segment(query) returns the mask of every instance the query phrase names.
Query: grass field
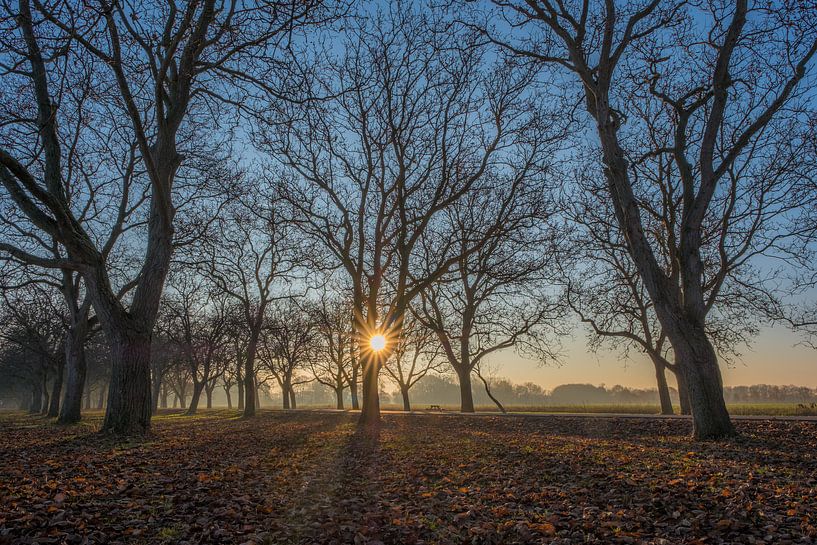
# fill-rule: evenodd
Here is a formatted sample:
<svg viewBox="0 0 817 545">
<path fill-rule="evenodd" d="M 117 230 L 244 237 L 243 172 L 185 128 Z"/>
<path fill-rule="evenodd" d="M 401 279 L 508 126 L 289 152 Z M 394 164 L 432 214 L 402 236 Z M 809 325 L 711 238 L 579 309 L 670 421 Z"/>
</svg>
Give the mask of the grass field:
<svg viewBox="0 0 817 545">
<path fill-rule="evenodd" d="M 463 417 L 446 415 L 385 415 L 380 428 L 361 430 L 350 413 L 264 411 L 253 419 L 241 419 L 236 411 L 213 410 L 191 417 L 167 411 L 154 418 L 152 434 L 147 439 L 122 441 L 96 434 L 101 416 L 92 414 L 82 425 L 63 427 L 43 418 L 14 413 L 0 414 L 0 543 L 255 544 L 383 544 L 614 543 L 647 545 L 753 543 L 798 544 L 817 543 L 817 423 L 763 420 L 735 422 L 741 435 L 730 442 L 692 442 L 689 420 L 669 419 Z"/>
</svg>

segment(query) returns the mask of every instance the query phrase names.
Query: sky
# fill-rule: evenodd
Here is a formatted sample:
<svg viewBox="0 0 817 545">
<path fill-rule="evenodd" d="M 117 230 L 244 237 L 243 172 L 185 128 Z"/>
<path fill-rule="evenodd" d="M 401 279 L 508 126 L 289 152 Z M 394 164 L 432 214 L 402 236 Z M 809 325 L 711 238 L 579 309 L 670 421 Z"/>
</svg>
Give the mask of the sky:
<svg viewBox="0 0 817 545">
<path fill-rule="evenodd" d="M 541 366 L 534 362 L 520 358 L 510 351 L 495 355 L 496 375 L 507 378 L 516 383 L 533 382 L 547 389 L 551 389 L 561 384 L 578 383 L 604 384 L 610 386 L 617 384 L 638 388 L 655 388 L 654 369 L 649 359 L 638 354 L 632 354 L 632 360 L 622 360 L 616 352 L 603 350 L 596 354 L 590 353 L 587 349 L 583 330 L 576 328 L 571 339 L 564 340 L 563 366 Z M 725 386 L 760 384 L 793 385 L 817 388 L 817 351 L 801 344 L 801 337 L 781 326 L 763 329 L 750 348 L 744 348 L 742 358 L 730 367 L 721 365 Z M 674 386 L 674 380 L 670 379 L 670 384 Z"/>
</svg>

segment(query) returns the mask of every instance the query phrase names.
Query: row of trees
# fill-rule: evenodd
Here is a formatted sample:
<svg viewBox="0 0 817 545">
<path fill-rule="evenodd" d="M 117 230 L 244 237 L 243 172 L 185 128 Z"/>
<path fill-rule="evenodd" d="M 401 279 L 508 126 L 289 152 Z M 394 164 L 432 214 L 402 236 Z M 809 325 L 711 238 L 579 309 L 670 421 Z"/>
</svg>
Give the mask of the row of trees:
<svg viewBox="0 0 817 545">
<path fill-rule="evenodd" d="M 132 3 L 126 0 L 25 0 L 2 6 L 0 161 L 3 293 L 36 287 L 61 298 L 63 322 L 49 342 L 56 377 L 65 371 L 60 421 L 78 420 L 88 368 L 86 347 L 98 329 L 110 355 L 105 431 L 144 433 L 169 375 L 183 362 L 192 385 L 192 408 L 219 376 L 237 382 L 245 416 L 255 414 L 261 366 L 289 393 L 299 365 L 317 365 L 329 385 L 361 385 L 361 420 L 370 424 L 379 421 L 379 378 L 383 371 L 407 389 L 438 358 L 458 376 L 463 410 L 473 410 L 471 376 L 484 379 L 484 362 L 496 351 L 514 348 L 545 362 L 554 359 L 570 313 L 592 328 L 591 344 L 645 352 L 654 363 L 663 409 L 671 412 L 666 370 L 675 375 L 699 439 L 732 435 L 718 364 L 751 338 L 761 315 L 808 328 L 808 308 L 792 307 L 784 294 L 808 286 L 808 275 L 787 274 L 809 265 L 814 229 L 812 60 L 817 50 L 817 32 L 808 6 L 739 2 L 495 0 L 481 4 L 359 6 L 343 2 L 251 0 Z M 371 351 L 368 341 L 374 334 L 387 337 L 385 350 Z M 311 355 L 319 344 L 327 357 Z"/>
</svg>

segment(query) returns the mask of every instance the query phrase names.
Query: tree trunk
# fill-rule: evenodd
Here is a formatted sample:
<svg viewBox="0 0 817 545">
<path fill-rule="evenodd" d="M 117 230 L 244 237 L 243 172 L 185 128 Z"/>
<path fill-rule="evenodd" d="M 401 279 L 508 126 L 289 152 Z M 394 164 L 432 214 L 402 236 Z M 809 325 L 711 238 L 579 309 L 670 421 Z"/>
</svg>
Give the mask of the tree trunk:
<svg viewBox="0 0 817 545">
<path fill-rule="evenodd" d="M 205 387 L 206 401 L 206 408 L 208 409 L 212 409 L 213 389 L 214 388 L 209 388 Z"/>
<path fill-rule="evenodd" d="M 473 396 L 471 380 L 471 370 L 466 368 L 465 370 L 457 369 L 457 375 L 459 380 L 461 400 L 461 412 L 467 413 L 471 413 L 475 412 L 473 400 Z"/>
<path fill-rule="evenodd" d="M 696 439 L 717 439 L 732 436 L 735 432 L 724 401 L 722 379 L 715 351 L 703 328 L 686 322 L 682 327 L 667 332 L 672 343 L 680 373 L 684 375 L 689 397 L 691 411 L 693 418 L 693 434 Z"/>
<path fill-rule="evenodd" d="M 229 410 L 233 409 L 231 393 L 231 388 L 226 386 L 224 388 L 227 402 L 227 406 Z"/>
<path fill-rule="evenodd" d="M 31 400 L 27 411 L 31 414 L 35 414 L 39 413 L 42 406 L 42 384 L 39 377 L 33 380 L 31 386 Z"/>
<path fill-rule="evenodd" d="M 652 359 L 655 369 L 659 397 L 662 415 L 670 415 L 674 414 L 669 388 L 666 377 L 666 368 L 661 360 L 653 356 Z"/>
<path fill-rule="evenodd" d="M 675 374 L 679 396 L 680 412 L 683 415 L 690 415 L 691 411 L 689 397 L 689 391 L 683 373 L 676 371 Z"/>
<path fill-rule="evenodd" d="M 363 373 L 363 381 L 362 385 L 363 403 L 359 422 L 364 425 L 377 425 L 380 421 L 380 406 L 378 382 L 378 377 L 379 365 L 375 358 L 369 355 L 361 356 L 361 361 Z"/>
<path fill-rule="evenodd" d="M 336 407 L 339 411 L 344 409 L 344 400 L 343 396 L 344 390 L 343 384 L 335 388 L 336 400 Z"/>
<path fill-rule="evenodd" d="M 160 373 L 156 372 L 152 374 L 151 399 L 151 405 L 152 415 L 154 415 L 158 412 L 160 396 L 162 391 L 162 377 Z"/>
<path fill-rule="evenodd" d="M 296 399 L 294 388 L 291 386 L 289 387 L 290 407 L 291 409 L 295 409 L 297 408 Z"/>
<path fill-rule="evenodd" d="M 150 397 L 150 360 L 151 334 L 133 331 L 128 334 L 120 335 L 108 335 L 111 348 L 112 363 L 107 406 L 102 431 L 120 435 L 143 434 L 149 431 L 151 414 Z"/>
<path fill-rule="evenodd" d="M 349 382 L 350 395 L 352 408 L 354 410 L 359 410 L 360 408 L 358 392 L 357 375 L 356 370 L 353 370 L 352 376 Z"/>
<path fill-rule="evenodd" d="M 237 405 L 238 410 L 243 411 L 244 409 L 244 386 L 245 386 L 241 369 L 241 365 L 239 365 L 237 376 L 237 389 L 238 401 L 237 399 L 238 407 Z"/>
<path fill-rule="evenodd" d="M 401 386 L 400 390 L 402 398 L 403 404 L 403 410 L 407 412 L 411 412 L 411 406 L 409 396 L 409 388 Z"/>
<path fill-rule="evenodd" d="M 288 410 L 291 408 L 290 387 L 289 381 L 285 379 L 281 384 L 282 396 L 282 407 L 284 410 Z"/>
<path fill-rule="evenodd" d="M 81 411 L 83 391 L 86 387 L 87 365 L 85 353 L 85 344 L 87 336 L 87 313 L 80 317 L 79 321 L 71 326 L 66 338 L 65 353 L 67 372 L 67 377 L 64 396 L 58 422 L 62 424 L 67 424 L 79 422 L 81 418 Z"/>
<path fill-rule="evenodd" d="M 244 369 L 244 376 L 243 401 L 244 405 L 243 414 L 244 417 L 251 417 L 255 415 L 256 411 L 257 401 L 255 382 L 255 373 L 254 364 L 259 332 L 255 331 L 251 335 L 250 341 L 248 343 Z"/>
<path fill-rule="evenodd" d="M 59 415 L 61 395 L 62 394 L 65 362 L 65 357 L 60 357 L 57 367 L 57 371 L 52 388 L 49 407 L 48 408 L 47 416 L 52 417 L 56 417 Z"/>
<path fill-rule="evenodd" d="M 190 403 L 188 408 L 185 414 L 189 416 L 196 414 L 201 394 L 205 387 L 205 383 L 203 382 L 194 381 L 192 394 Z"/>
</svg>

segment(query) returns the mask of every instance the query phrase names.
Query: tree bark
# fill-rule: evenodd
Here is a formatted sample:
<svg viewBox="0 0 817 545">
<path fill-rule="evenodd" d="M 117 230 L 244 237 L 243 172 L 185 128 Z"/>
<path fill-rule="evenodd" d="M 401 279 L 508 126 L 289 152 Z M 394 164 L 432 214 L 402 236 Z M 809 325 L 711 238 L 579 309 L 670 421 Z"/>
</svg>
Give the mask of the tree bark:
<svg viewBox="0 0 817 545">
<path fill-rule="evenodd" d="M 456 369 L 460 387 L 461 403 L 461 412 L 467 413 L 471 413 L 475 412 L 473 398 L 470 369 Z"/>
<path fill-rule="evenodd" d="M 716 353 L 703 328 L 695 324 L 687 323 L 680 328 L 673 329 L 668 335 L 673 345 L 680 374 L 684 375 L 690 402 L 690 407 L 693 418 L 693 434 L 696 439 L 717 439 L 732 436 L 735 432 L 724 401 L 722 379 Z"/>
<path fill-rule="evenodd" d="M 365 425 L 375 425 L 379 423 L 380 419 L 380 404 L 378 382 L 378 362 L 371 355 L 366 355 L 361 357 L 363 376 L 362 388 L 363 402 L 359 423 Z"/>
<path fill-rule="evenodd" d="M 288 410 L 292 407 L 290 406 L 291 400 L 289 392 L 290 392 L 290 385 L 288 380 L 285 376 L 284 378 L 279 384 L 281 388 L 282 394 L 282 407 L 284 410 Z"/>
<path fill-rule="evenodd" d="M 52 386 L 52 390 L 48 409 L 47 416 L 52 417 L 57 417 L 59 414 L 61 397 L 63 386 L 64 372 L 66 361 L 64 356 L 60 356 L 57 368 L 57 372 Z"/>
<path fill-rule="evenodd" d="M 680 412 L 683 415 L 690 415 L 691 413 L 688 388 L 683 373 L 676 371 L 675 374 L 679 396 Z"/>
<path fill-rule="evenodd" d="M 335 388 L 336 400 L 336 407 L 339 411 L 344 409 L 344 402 L 343 393 L 345 388 L 341 384 L 341 386 Z"/>
<path fill-rule="evenodd" d="M 79 422 L 81 418 L 83 391 L 86 386 L 87 366 L 85 351 L 85 344 L 87 336 L 87 312 L 70 326 L 66 339 L 65 348 L 65 356 L 67 371 L 67 377 L 63 401 L 58 420 L 59 424 L 69 424 Z"/>
<path fill-rule="evenodd" d="M 243 365 L 243 361 L 239 359 L 237 362 L 237 373 L 236 377 L 237 391 L 237 406 L 238 410 L 243 411 L 244 407 L 244 383 L 242 369 Z"/>
<path fill-rule="evenodd" d="M 102 429 L 105 432 L 121 435 L 139 435 L 149 431 L 151 414 L 150 397 L 150 361 L 151 333 L 132 331 L 124 335 L 109 334 L 109 341 L 111 345 L 112 364 L 107 407 Z"/>
<path fill-rule="evenodd" d="M 411 412 L 411 408 L 409 394 L 409 388 L 405 387 L 401 387 L 400 390 L 402 398 L 403 404 L 403 410 L 407 412 Z"/>
<path fill-rule="evenodd" d="M 292 409 L 296 409 L 297 407 L 296 398 L 294 388 L 290 385 L 289 389 L 290 407 Z"/>
<path fill-rule="evenodd" d="M 669 388 L 666 377 L 666 368 L 661 360 L 653 356 L 652 359 L 655 369 L 661 412 L 662 415 L 670 415 L 674 414 Z"/>
<path fill-rule="evenodd" d="M 227 403 L 228 410 L 233 408 L 232 401 L 231 392 L 231 388 L 230 387 L 224 387 Z"/>
<path fill-rule="evenodd" d="M 71 273 L 63 270 L 64 286 L 64 299 L 71 309 L 71 319 L 65 339 L 64 353 L 67 375 L 64 394 L 58 420 L 59 424 L 71 424 L 81 421 L 83 391 L 86 387 L 87 365 L 85 350 L 89 327 L 88 318 L 90 307 L 90 299 L 77 307 L 75 292 Z"/>
<path fill-rule="evenodd" d="M 356 371 L 353 371 L 352 376 L 349 382 L 350 395 L 352 408 L 354 410 L 359 410 L 360 408 L 358 393 L 357 375 Z"/>
<path fill-rule="evenodd" d="M 258 337 L 260 332 L 253 328 L 247 348 L 247 352 L 245 360 L 244 373 L 243 404 L 244 402 L 243 417 L 250 417 L 254 416 L 256 412 L 257 401 L 255 381 L 255 371 L 254 367 L 258 341 Z M 240 396 L 240 403 L 242 398 Z"/>
<path fill-rule="evenodd" d="M 192 394 L 190 403 L 187 410 L 185 414 L 189 416 L 196 414 L 201 394 L 205 387 L 204 382 L 194 381 Z"/>
<path fill-rule="evenodd" d="M 165 409 L 169 408 L 168 407 L 168 394 L 167 387 L 163 384 L 161 388 L 160 403 L 160 408 Z"/>
<path fill-rule="evenodd" d="M 205 387 L 206 401 L 206 408 L 208 409 L 212 409 L 213 389 L 214 388 L 211 388 Z"/>
</svg>

